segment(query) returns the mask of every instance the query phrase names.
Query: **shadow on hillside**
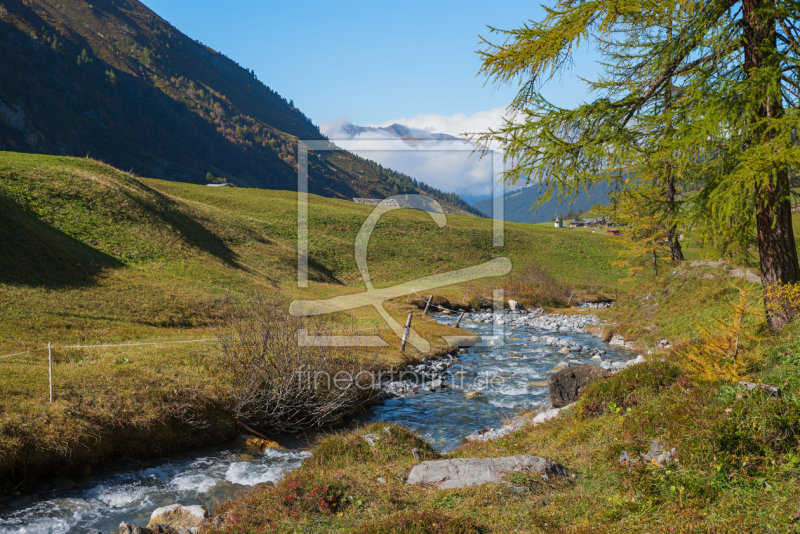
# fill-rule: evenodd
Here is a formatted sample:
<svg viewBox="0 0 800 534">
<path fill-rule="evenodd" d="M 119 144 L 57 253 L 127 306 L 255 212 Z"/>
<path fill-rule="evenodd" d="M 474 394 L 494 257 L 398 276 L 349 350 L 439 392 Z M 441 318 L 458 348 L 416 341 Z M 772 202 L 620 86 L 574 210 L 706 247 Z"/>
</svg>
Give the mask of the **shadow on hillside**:
<svg viewBox="0 0 800 534">
<path fill-rule="evenodd" d="M 4 197 L 0 197 L 0 283 L 15 285 L 52 288 L 75 288 L 94 284 L 101 273 L 107 269 L 124 266 L 120 261 L 75 239 L 37 218 L 35 214 Z"/>
<path fill-rule="evenodd" d="M 327 283 L 339 285 L 345 285 L 342 281 L 337 278 L 333 271 L 321 263 L 310 257 L 309 256 L 308 265 L 308 277 L 310 281 L 321 283 Z M 296 267 L 297 263 L 293 261 L 293 265 Z"/>
<path fill-rule="evenodd" d="M 189 245 L 218 258 L 228 265 L 238 269 L 246 269 L 237 260 L 237 254 L 226 243 L 224 239 L 205 226 L 198 220 L 184 212 L 184 207 L 163 193 L 140 182 L 143 187 L 147 189 L 149 193 L 156 197 L 156 201 L 142 199 L 132 195 L 128 197 L 131 201 L 136 202 L 141 209 L 153 217 L 162 221 L 171 227 L 181 235 Z"/>
</svg>

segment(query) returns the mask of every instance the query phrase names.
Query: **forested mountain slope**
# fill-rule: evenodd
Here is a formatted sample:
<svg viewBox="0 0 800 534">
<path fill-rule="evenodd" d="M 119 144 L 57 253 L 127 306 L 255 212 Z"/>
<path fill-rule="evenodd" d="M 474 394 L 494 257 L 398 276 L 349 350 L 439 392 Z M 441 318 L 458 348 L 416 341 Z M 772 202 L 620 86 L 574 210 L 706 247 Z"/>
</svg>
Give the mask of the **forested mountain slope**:
<svg viewBox="0 0 800 534">
<path fill-rule="evenodd" d="M 297 139 L 324 139 L 315 125 L 289 101 L 258 80 L 252 71 L 188 37 L 136 0 L 63 0 L 57 3 L 44 0 L 25 0 L 0 4 L 0 149 L 77 156 L 89 155 L 140 175 L 196 183 L 220 177 L 240 186 L 279 189 L 296 188 Z M 410 178 L 387 171 L 380 173 L 374 164 L 343 151 L 309 158 L 309 191 L 329 197 L 383 197 L 398 193 L 419 193 Z"/>
<path fill-rule="evenodd" d="M 537 209 L 530 209 L 538 200 L 540 195 L 538 187 L 532 186 L 513 191 L 507 192 L 504 199 L 504 219 L 507 221 L 525 223 L 540 223 L 553 221 L 554 217 L 560 214 L 567 220 L 569 213 L 587 212 L 594 206 L 598 204 L 609 204 L 609 199 L 608 195 L 611 191 L 610 187 L 604 183 L 597 185 L 588 192 L 582 192 L 571 202 L 559 202 L 555 197 L 544 203 Z M 492 206 L 493 200 L 489 198 L 476 202 L 472 206 L 491 217 L 493 211 Z"/>
</svg>

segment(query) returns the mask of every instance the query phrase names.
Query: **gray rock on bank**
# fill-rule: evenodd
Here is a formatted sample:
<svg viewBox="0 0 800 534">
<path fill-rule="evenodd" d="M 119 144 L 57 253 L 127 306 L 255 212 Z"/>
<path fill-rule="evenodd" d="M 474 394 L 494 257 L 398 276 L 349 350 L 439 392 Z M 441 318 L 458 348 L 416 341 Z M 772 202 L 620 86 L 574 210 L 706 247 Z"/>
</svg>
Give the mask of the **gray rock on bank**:
<svg viewBox="0 0 800 534">
<path fill-rule="evenodd" d="M 552 476 L 568 476 L 568 471 L 563 466 L 545 458 L 528 455 L 518 455 L 509 457 L 493 458 L 461 458 L 448 460 L 426 461 L 414 467 L 409 474 L 406 484 L 432 484 L 438 489 L 453 489 L 477 486 L 488 483 L 499 483 L 503 481 L 504 476 L 512 472 L 538 473 L 545 480 Z"/>
<path fill-rule="evenodd" d="M 537 426 L 553 419 L 562 411 L 573 405 L 569 405 L 559 408 L 545 407 L 541 407 L 533 412 L 517 416 L 509 423 L 498 429 L 492 429 L 483 433 L 476 431 L 464 438 L 468 442 L 485 442 L 501 438 L 527 426 Z"/>
<path fill-rule="evenodd" d="M 199 505 L 185 506 L 178 504 L 173 504 L 156 509 L 151 515 L 150 521 L 148 524 L 148 529 L 152 530 L 154 525 L 163 525 L 178 531 L 186 529 L 192 532 L 202 526 L 208 517 L 208 512 L 205 507 Z"/>
<path fill-rule="evenodd" d="M 572 366 L 557 372 L 551 375 L 548 380 L 548 388 L 550 403 L 554 408 L 562 407 L 577 401 L 581 389 L 596 380 L 612 376 L 610 372 L 597 365 L 591 364 Z"/>
</svg>

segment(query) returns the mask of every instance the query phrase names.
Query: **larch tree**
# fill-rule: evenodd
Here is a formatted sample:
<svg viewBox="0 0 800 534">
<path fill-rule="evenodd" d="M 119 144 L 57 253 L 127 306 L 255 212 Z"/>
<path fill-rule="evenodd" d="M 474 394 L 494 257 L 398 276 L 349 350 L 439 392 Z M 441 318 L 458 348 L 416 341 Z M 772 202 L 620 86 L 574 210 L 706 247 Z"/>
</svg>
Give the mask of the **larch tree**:
<svg viewBox="0 0 800 534">
<path fill-rule="evenodd" d="M 568 198 L 598 182 L 633 188 L 658 186 L 650 204 L 666 225 L 673 258 L 677 257 L 675 229 L 678 222 L 699 225 L 708 217 L 730 221 L 727 230 L 732 236 L 755 226 L 765 301 L 771 328 L 781 330 L 793 314 L 770 305 L 770 287 L 800 282 L 800 269 L 791 221 L 791 189 L 800 158 L 798 142 L 798 99 L 800 92 L 799 2 L 786 0 L 671 0 L 559 0 L 542 19 L 513 30 L 490 29 L 501 38 L 497 44 L 484 40 L 482 72 L 493 84 L 518 83 L 520 88 L 510 108 L 511 112 L 502 126 L 475 136 L 487 148 L 499 143 L 509 164 L 503 178 L 510 183 L 522 180 L 539 184 L 545 201 L 556 191 Z M 595 46 L 601 55 L 602 75 L 588 81 L 593 99 L 572 109 L 559 108 L 542 97 L 541 87 L 572 65 L 572 54 L 581 46 Z"/>
</svg>

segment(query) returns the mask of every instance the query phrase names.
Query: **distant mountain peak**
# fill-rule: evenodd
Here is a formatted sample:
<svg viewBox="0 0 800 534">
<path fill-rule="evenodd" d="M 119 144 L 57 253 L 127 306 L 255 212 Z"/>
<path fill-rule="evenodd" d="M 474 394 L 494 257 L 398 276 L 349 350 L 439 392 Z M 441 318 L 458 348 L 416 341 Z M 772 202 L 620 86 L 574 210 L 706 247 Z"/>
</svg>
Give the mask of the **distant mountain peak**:
<svg viewBox="0 0 800 534">
<path fill-rule="evenodd" d="M 460 141 L 464 139 L 447 134 L 430 132 L 426 130 L 409 127 L 398 123 L 395 123 L 388 126 L 382 127 L 362 126 L 351 124 L 347 124 L 341 127 L 341 131 L 350 138 L 361 135 L 370 134 L 374 134 L 375 139 L 383 139 L 387 134 L 392 137 L 396 137 L 412 144 L 416 144 L 422 141 Z"/>
</svg>

